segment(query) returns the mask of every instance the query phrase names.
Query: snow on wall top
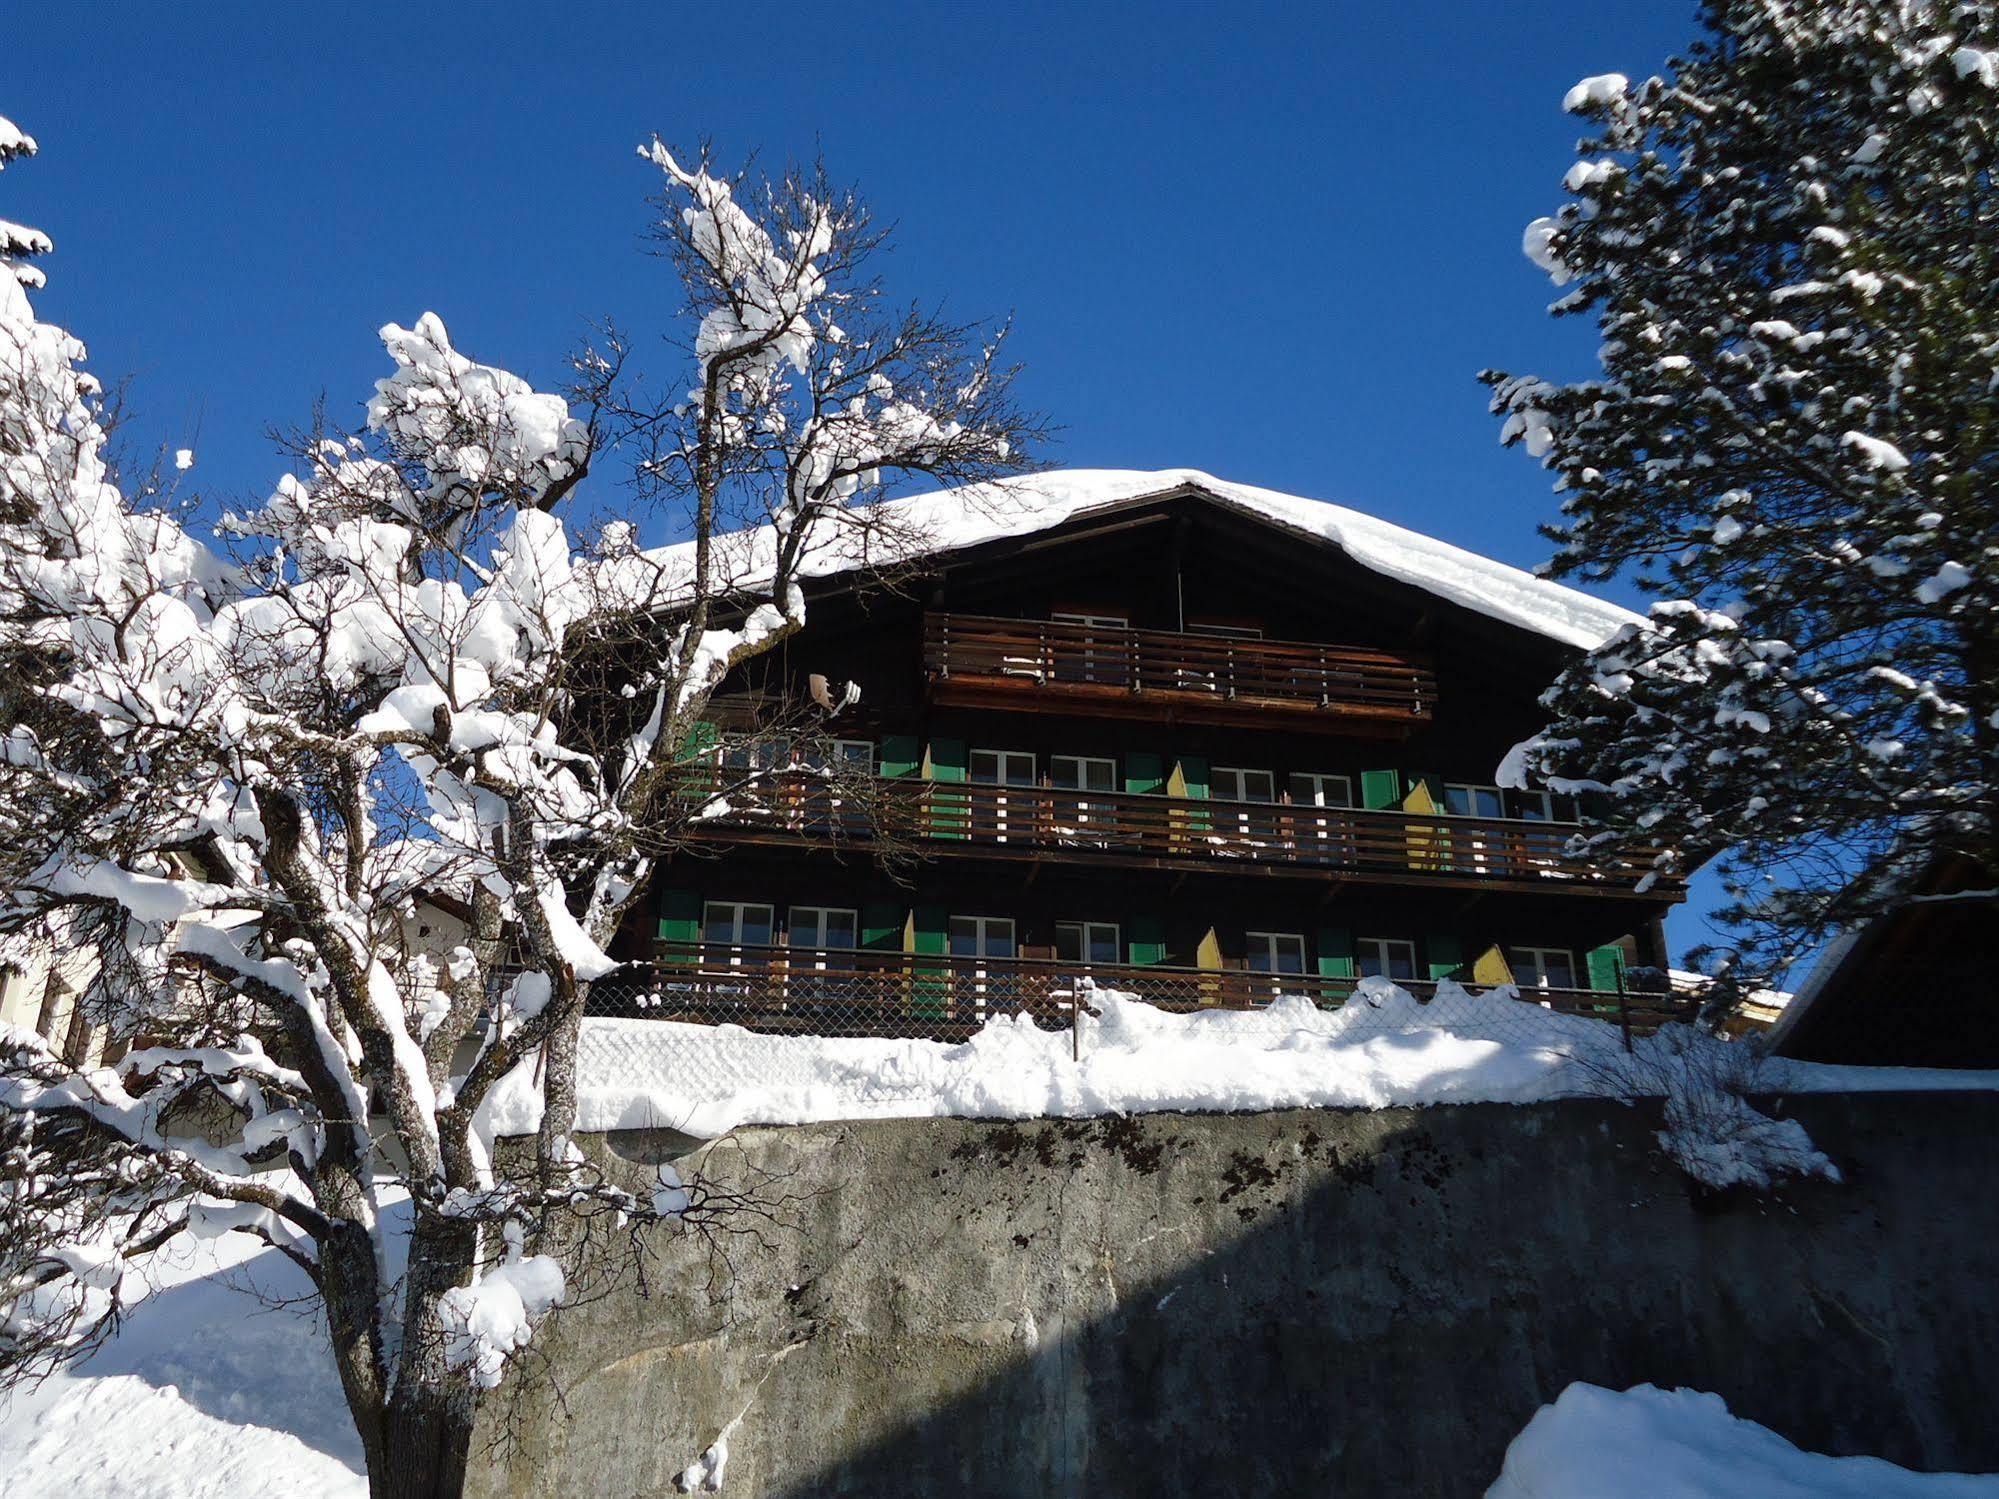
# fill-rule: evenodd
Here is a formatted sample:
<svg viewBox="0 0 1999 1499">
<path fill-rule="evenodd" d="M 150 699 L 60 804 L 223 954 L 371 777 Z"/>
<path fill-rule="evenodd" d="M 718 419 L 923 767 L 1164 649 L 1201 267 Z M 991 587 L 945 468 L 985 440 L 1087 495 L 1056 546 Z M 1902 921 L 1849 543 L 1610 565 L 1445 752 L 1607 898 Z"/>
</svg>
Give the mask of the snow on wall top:
<svg viewBox="0 0 1999 1499">
<path fill-rule="evenodd" d="M 1230 482 L 1194 469 L 1136 470 L 1078 469 L 1055 471 L 922 494 L 828 516 L 801 569 L 803 576 L 824 578 L 865 567 L 887 566 L 1012 536 L 1040 533 L 1094 512 L 1189 490 L 1317 542 L 1338 548 L 1363 566 L 1479 613 L 1581 649 L 1591 649 L 1640 616 L 1614 604 L 1361 512 L 1331 503 Z M 718 575 L 746 588 L 768 574 L 771 532 L 765 528 L 717 538 Z M 648 561 L 671 571 L 692 570 L 693 544 L 688 541 L 651 552 Z"/>
</svg>

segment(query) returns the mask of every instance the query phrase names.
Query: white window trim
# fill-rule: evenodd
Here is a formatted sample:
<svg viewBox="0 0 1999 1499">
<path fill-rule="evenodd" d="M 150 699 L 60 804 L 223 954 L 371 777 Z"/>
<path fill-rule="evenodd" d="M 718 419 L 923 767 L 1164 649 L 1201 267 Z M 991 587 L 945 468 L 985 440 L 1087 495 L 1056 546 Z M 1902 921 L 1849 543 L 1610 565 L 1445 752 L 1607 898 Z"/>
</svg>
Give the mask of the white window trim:
<svg viewBox="0 0 1999 1499">
<path fill-rule="evenodd" d="M 1080 766 L 1105 766 L 1109 773 L 1109 786 L 1100 790 L 1087 787 L 1062 788 L 1088 794 L 1108 794 L 1116 791 L 1118 783 L 1117 760 L 1113 757 L 1050 753 L 1049 758 L 1049 778 L 1052 785 L 1057 763 L 1065 761 L 1073 762 Z"/>
<path fill-rule="evenodd" d="M 769 940 L 774 941 L 776 930 L 776 908 L 772 903 L 760 901 L 718 901 L 711 900 L 703 902 L 702 927 L 702 942 L 716 945 L 738 947 L 760 945 L 746 942 L 741 935 L 745 924 L 743 918 L 745 911 L 755 909 L 768 913 L 767 927 L 771 935 Z M 731 924 L 734 935 L 725 939 L 711 939 L 708 935 L 711 925 L 709 911 L 723 907 L 733 911 Z"/>
<path fill-rule="evenodd" d="M 1028 766 L 1028 781 L 1019 783 L 1006 781 L 977 783 L 998 786 L 1002 788 L 1024 789 L 1038 783 L 1038 761 L 1034 752 L 980 747 L 974 747 L 968 751 L 966 765 L 968 782 L 972 780 L 972 763 L 979 755 L 993 755 L 1002 762 L 1001 773 L 1005 772 L 1004 761 L 1011 759 L 1026 759 Z"/>
<path fill-rule="evenodd" d="M 1245 930 L 1245 963 L 1249 962 L 1249 948 L 1258 946 L 1274 957 L 1276 942 L 1296 943 L 1299 961 L 1298 976 L 1303 976 L 1309 960 L 1303 933 L 1253 930 Z M 1273 969 L 1249 969 L 1248 971 L 1269 974 L 1274 977 L 1284 977 L 1286 970 Z"/>
<path fill-rule="evenodd" d="M 795 904 L 787 908 L 786 945 L 804 945 L 809 950 L 834 951 L 850 951 L 859 945 L 859 911 L 855 908 L 850 908 L 804 904 Z M 822 940 L 815 940 L 807 944 L 798 944 L 796 919 L 800 913 L 814 913 L 817 918 L 816 925 L 818 937 L 823 938 L 827 923 L 825 919 L 829 914 L 847 917 L 854 934 L 854 941 L 845 947 L 830 946 Z"/>
<path fill-rule="evenodd" d="M 1316 772 L 1288 772 L 1286 779 L 1286 795 L 1290 795 L 1289 788 L 1293 778 L 1319 783 L 1337 782 L 1345 788 L 1346 800 L 1343 804 L 1334 804 L 1317 801 L 1291 804 L 1325 812 L 1354 810 L 1354 798 L 1353 776 L 1347 774 Z M 1323 793 L 1322 785 L 1318 790 Z"/>
<path fill-rule="evenodd" d="M 1380 949 L 1377 958 L 1383 976 L 1390 976 L 1394 966 L 1392 962 L 1387 961 L 1389 949 L 1402 949 L 1408 953 L 1411 981 L 1417 981 L 1421 974 L 1415 941 L 1407 939 L 1396 939 L 1381 937 L 1357 937 L 1354 942 L 1355 963 L 1356 971 L 1364 971 L 1362 962 L 1363 950 L 1371 946 Z"/>
<path fill-rule="evenodd" d="M 1087 628 L 1127 630 L 1131 628 L 1129 615 L 1100 615 L 1061 611 L 1051 611 L 1050 622 Z"/>
<path fill-rule="evenodd" d="M 1277 796 L 1277 780 L 1275 772 L 1262 768 L 1231 766 L 1212 766 L 1210 770 L 1210 793 L 1212 798 L 1217 780 L 1225 774 L 1239 779 L 1251 776 L 1263 776 L 1269 780 L 1271 794 L 1268 802 L 1251 802 L 1255 805 L 1275 804 Z M 1246 797 L 1214 797 L 1215 800 L 1250 802 Z"/>
<path fill-rule="evenodd" d="M 1515 797 L 1524 799 L 1529 797 L 1538 798 L 1541 806 L 1547 815 L 1543 818 L 1522 818 L 1518 820 L 1545 821 L 1552 822 L 1557 820 L 1554 815 L 1555 811 L 1552 793 L 1544 790 L 1519 790 L 1511 793 Z"/>
<path fill-rule="evenodd" d="M 1099 932 L 1107 930 L 1110 934 L 1113 957 L 1108 961 L 1114 963 L 1121 962 L 1124 950 L 1121 923 L 1078 919 L 1074 920 L 1059 920 L 1055 923 L 1058 947 L 1060 942 L 1060 931 L 1066 927 L 1079 928 L 1081 932 L 1081 948 L 1084 955 L 1072 961 L 1088 964 L 1094 961 L 1088 955 L 1091 945 L 1090 933 L 1094 930 Z"/>
<path fill-rule="evenodd" d="M 1489 821 L 1505 819 L 1505 792 L 1495 784 L 1445 782 L 1444 787 L 1446 799 L 1446 815 L 1475 817 Z M 1469 793 L 1489 793 L 1500 810 L 1493 813 L 1472 812 L 1456 813 L 1448 811 L 1448 796 L 1453 791 L 1461 791 Z M 1475 796 L 1466 799 L 1476 800 Z"/>
<path fill-rule="evenodd" d="M 1571 982 L 1569 987 L 1580 987 L 1578 981 L 1583 977 L 1577 965 L 1575 951 L 1571 949 L 1523 945 L 1513 945 L 1506 948 L 1509 970 L 1513 967 L 1514 955 L 1533 955 L 1535 972 L 1533 987 L 1540 988 L 1556 987 L 1545 981 L 1546 957 L 1552 955 L 1558 956 L 1564 960 L 1568 968 Z M 1516 980 L 1520 979 L 1522 975 L 1515 973 Z"/>
</svg>

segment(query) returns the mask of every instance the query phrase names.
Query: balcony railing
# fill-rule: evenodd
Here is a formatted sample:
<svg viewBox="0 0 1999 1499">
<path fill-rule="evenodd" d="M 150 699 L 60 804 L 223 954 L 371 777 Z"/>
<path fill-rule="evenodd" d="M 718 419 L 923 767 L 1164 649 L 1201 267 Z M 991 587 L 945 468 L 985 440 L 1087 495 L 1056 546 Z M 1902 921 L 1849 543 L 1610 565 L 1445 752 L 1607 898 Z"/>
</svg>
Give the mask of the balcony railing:
<svg viewBox="0 0 1999 1499">
<path fill-rule="evenodd" d="M 1403 730 L 1430 719 L 1438 692 L 1428 664 L 1390 652 L 1361 648 L 939 613 L 925 616 L 925 667 L 934 698 L 1026 707 L 1051 698 L 1071 698 L 1126 715 L 1165 714 L 1219 722 L 1248 721 L 1280 714 L 1317 727 Z"/>
<path fill-rule="evenodd" d="M 725 800 L 696 826 L 703 835 L 756 842 L 881 838 L 917 846 L 924 855 L 971 852 L 1033 855 L 1050 851 L 1107 862 L 1183 862 L 1190 868 L 1328 869 L 1403 880 L 1566 882 L 1633 889 L 1650 876 L 1657 849 L 1635 850 L 1612 863 L 1577 857 L 1566 850 L 1579 826 L 1571 823 L 1228 801 L 1006 785 L 880 777 L 843 795 L 837 784 L 811 772 L 783 771 L 729 786 Z M 720 781 L 695 781 L 687 792 L 720 796 Z M 1678 892 L 1679 881 L 1656 876 L 1661 892 Z"/>
<path fill-rule="evenodd" d="M 958 1040 L 996 1015 L 1024 1015 L 1045 1028 L 1068 1027 L 1094 987 L 1132 993 L 1155 1007 L 1177 1012 L 1261 1008 L 1281 996 L 1300 996 L 1328 1010 L 1346 1002 L 1360 981 L 1352 977 L 1254 972 L 1243 968 L 1195 969 L 1162 965 L 1084 964 L 1044 958 L 987 958 L 888 951 L 661 943 L 661 961 L 620 970 L 592 986 L 588 1006 L 594 1015 L 740 1025 L 757 1031 L 825 1036 L 916 1036 Z M 1689 1003 L 1679 995 L 1523 988 L 1522 997 L 1554 1010 L 1606 1019 L 1641 1035 L 1689 1014 Z M 1434 982 L 1412 981 L 1401 985 L 1422 1000 L 1434 994 Z"/>
</svg>

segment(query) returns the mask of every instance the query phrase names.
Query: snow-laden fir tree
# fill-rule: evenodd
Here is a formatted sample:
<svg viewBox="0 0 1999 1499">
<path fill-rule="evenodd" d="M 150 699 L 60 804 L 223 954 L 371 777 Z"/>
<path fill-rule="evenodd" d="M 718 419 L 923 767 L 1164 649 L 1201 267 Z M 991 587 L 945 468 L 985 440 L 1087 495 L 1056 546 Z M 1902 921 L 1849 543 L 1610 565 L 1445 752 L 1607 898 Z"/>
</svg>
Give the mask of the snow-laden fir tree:
<svg viewBox="0 0 1999 1499">
<path fill-rule="evenodd" d="M 1881 911 L 1928 860 L 1955 852 L 1999 872 L 1999 182 L 1999 29 L 1992 4 L 1921 0 L 1713 0 L 1702 8 L 1705 35 L 1660 78 L 1593 77 L 1575 85 L 1564 105 L 1593 125 L 1564 181 L 1570 201 L 1526 230 L 1524 251 L 1565 291 L 1552 311 L 1598 321 L 1601 374 L 1565 385 L 1488 371 L 1504 433 L 1554 470 L 1563 500 L 1553 570 L 1598 579 L 1624 573 L 1661 596 L 1646 626 L 1626 631 L 1568 671 L 1545 698 L 1552 724 L 1507 769 L 1599 792 L 1597 843 L 1666 841 L 1684 866 L 1718 854 L 1747 971 L 1777 971 L 1832 929 Z"/>
<path fill-rule="evenodd" d="M 702 809 L 683 766 L 690 723 L 729 668 L 783 640 L 804 622 L 801 567 L 831 547 L 863 557 L 908 549 L 864 503 L 900 475 L 968 481 L 1017 468 L 1034 424 L 1013 409 L 995 340 L 885 304 L 864 268 L 879 239 L 859 201 L 809 172 L 762 184 L 729 179 L 654 146 L 643 152 L 664 183 L 663 236 L 690 306 L 686 375 L 655 407 L 626 391 L 619 349 L 581 359 L 567 398 L 468 357 L 434 315 L 382 330 L 390 363 L 355 433 L 313 433 L 265 503 L 210 526 L 123 488 L 107 462 L 101 400 L 73 337 L 36 317 L 24 255 L 48 248 L 34 232 L 0 224 L 9 275 L 0 279 L 0 656 L 24 667 L 0 702 L 0 932 L 98 944 L 85 1006 L 116 1060 L 102 1067 L 27 1029 L 0 1030 L 0 1377 L 26 1375 L 87 1348 L 112 1328 L 144 1253 L 183 1231 L 253 1233 L 301 1265 L 317 1287 L 375 1493 L 429 1496 L 455 1487 L 477 1401 L 566 1291 L 559 1247 L 579 1233 L 695 1222 L 728 1206 L 666 1172 L 648 1195 L 613 1189 L 573 1150 L 575 1034 L 589 985 L 616 967 L 603 948 L 661 853 Z M 615 429 L 643 452 L 643 503 L 668 504 L 698 544 L 692 553 L 648 554 L 609 501 L 583 510 L 590 465 Z M 440 897 L 471 913 L 468 940 L 439 954 L 408 940 L 418 902 Z M 497 1151 L 492 1107 L 500 1089 L 541 1126 L 537 1150 Z M 0 158 L 27 154 L 34 143 L 0 120 Z M 718 535 L 725 521 L 762 523 L 747 540 Z"/>
</svg>

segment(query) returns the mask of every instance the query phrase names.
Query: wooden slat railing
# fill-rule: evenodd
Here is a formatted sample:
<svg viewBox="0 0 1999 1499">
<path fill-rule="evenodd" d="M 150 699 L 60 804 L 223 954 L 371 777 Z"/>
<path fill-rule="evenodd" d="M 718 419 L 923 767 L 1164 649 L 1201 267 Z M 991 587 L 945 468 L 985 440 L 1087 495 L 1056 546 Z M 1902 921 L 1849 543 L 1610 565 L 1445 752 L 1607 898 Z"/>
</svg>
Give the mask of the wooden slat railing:
<svg viewBox="0 0 1999 1499">
<path fill-rule="evenodd" d="M 1635 850 L 1612 865 L 1574 856 L 1566 848 L 1579 827 L 1572 823 L 1177 798 L 1163 796 L 892 778 L 876 779 L 845 797 L 824 778 L 807 772 L 773 772 L 750 785 L 730 785 L 726 811 L 703 819 L 696 827 L 705 836 L 795 840 L 879 835 L 949 853 L 955 844 L 1062 851 L 1081 857 L 1165 858 L 1221 865 L 1301 865 L 1405 876 L 1635 884 L 1651 872 L 1657 848 Z M 720 783 L 696 779 L 687 786 L 689 795 L 716 794 Z M 1658 877 L 1660 888 L 1678 890 L 1679 881 Z"/>
<path fill-rule="evenodd" d="M 1086 696 L 1161 698 L 1195 705 L 1237 703 L 1415 722 L 1429 719 L 1436 701 L 1436 681 L 1428 664 L 1412 657 L 1367 648 L 1269 640 L 1235 640 L 1192 634 L 931 612 L 925 616 L 925 665 L 933 681 L 971 680 L 1021 689 L 1042 688 Z"/>
<path fill-rule="evenodd" d="M 1087 1003 L 1091 986 L 1133 993 L 1150 1005 L 1170 1011 L 1259 1008 L 1282 996 L 1300 996 L 1326 1009 L 1346 1002 L 1360 981 L 1350 977 L 1181 968 L 1163 965 L 1081 964 L 1034 958 L 971 958 L 941 954 L 661 943 L 659 961 L 620 970 L 592 986 L 588 1003 L 592 1014 L 705 1023 L 729 1023 L 764 1032 L 841 1036 L 922 1036 L 959 1039 L 993 1016 L 1025 1014 L 1047 1028 L 1071 1025 L 1079 998 Z M 1691 1008 L 1682 996 L 1565 989 L 1522 989 L 1521 997 L 1557 1011 L 1625 1022 L 1634 1034 L 1647 1034 L 1668 1020 L 1687 1018 Z M 1414 980 L 1401 985 L 1422 1000 L 1433 996 L 1436 984 Z"/>
</svg>

